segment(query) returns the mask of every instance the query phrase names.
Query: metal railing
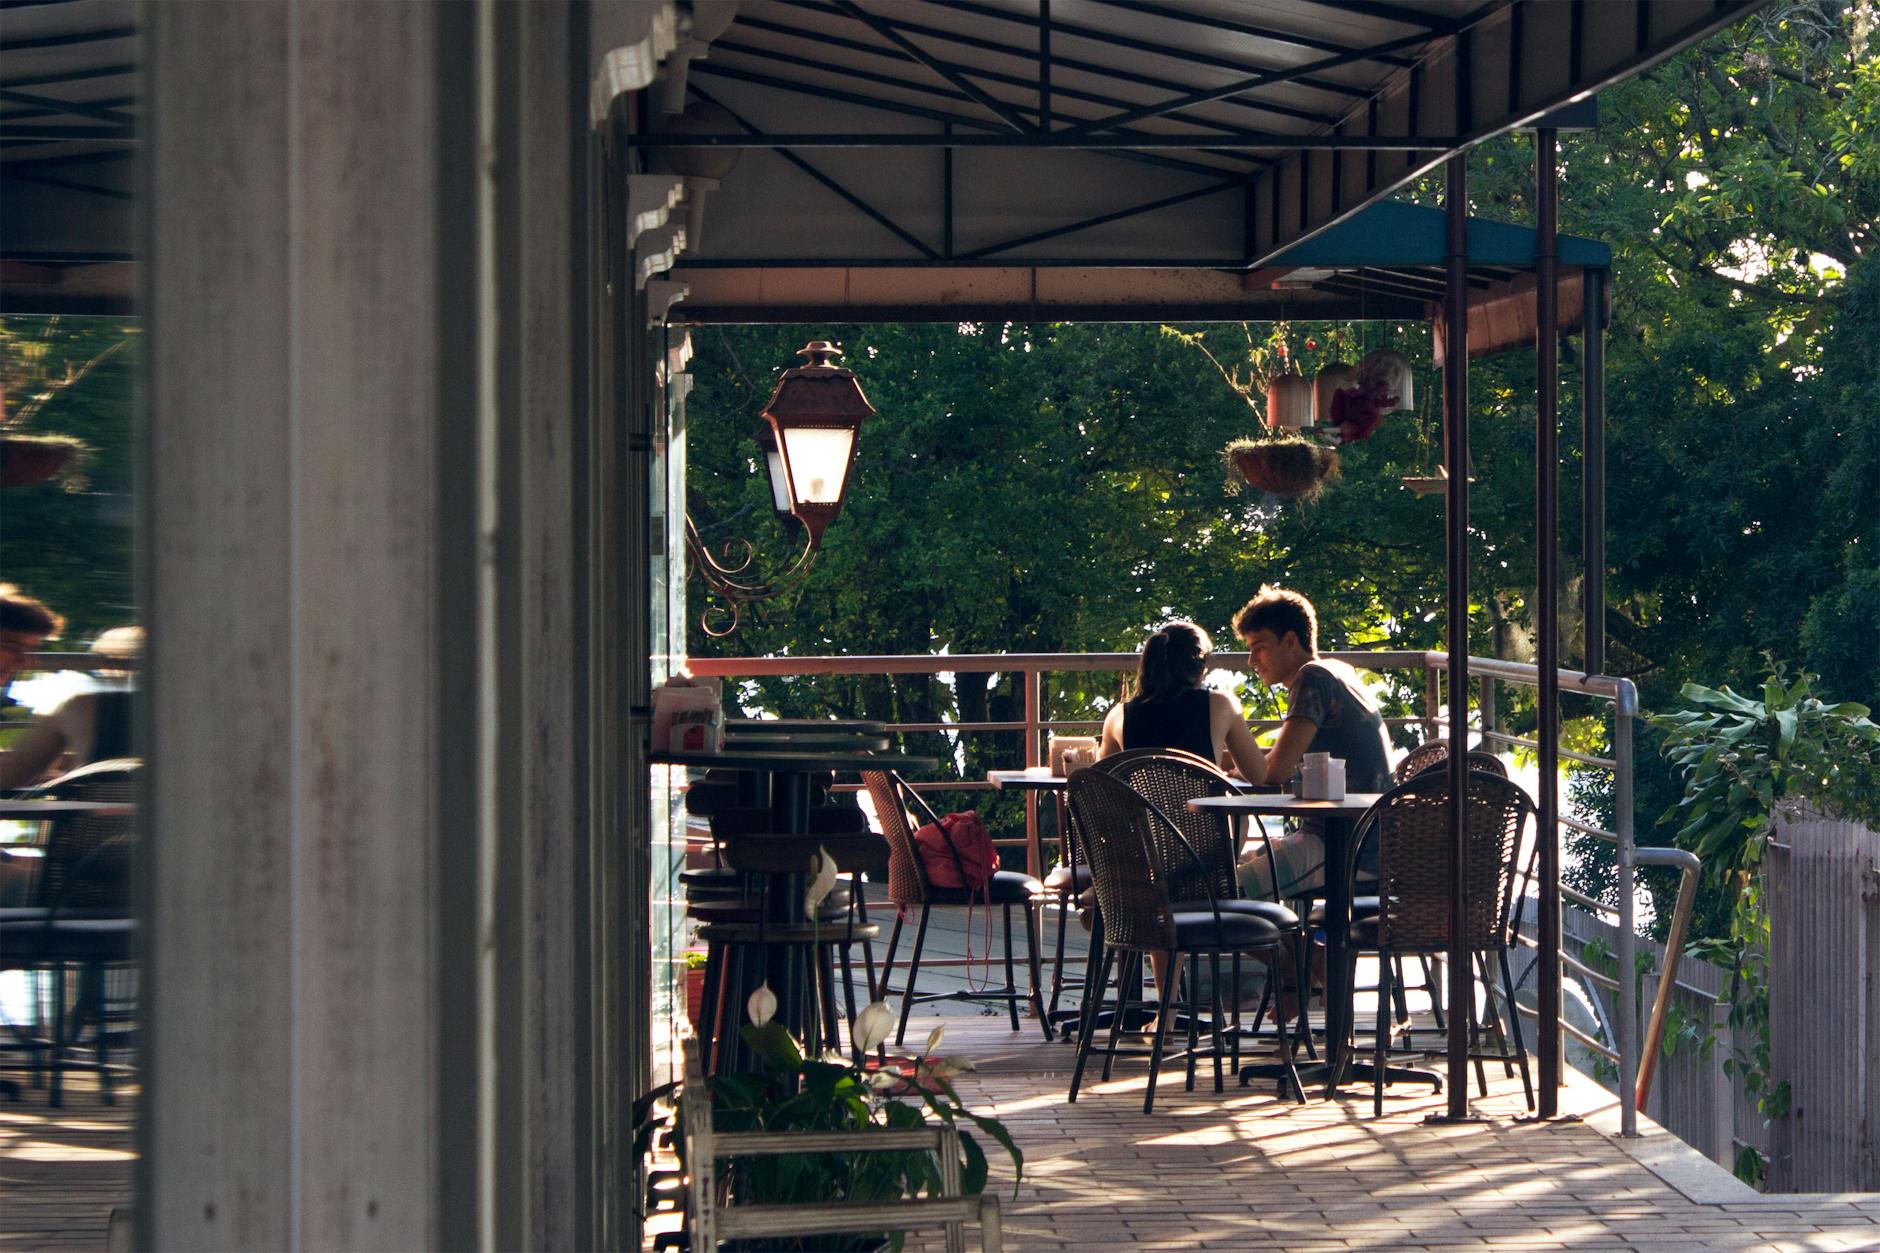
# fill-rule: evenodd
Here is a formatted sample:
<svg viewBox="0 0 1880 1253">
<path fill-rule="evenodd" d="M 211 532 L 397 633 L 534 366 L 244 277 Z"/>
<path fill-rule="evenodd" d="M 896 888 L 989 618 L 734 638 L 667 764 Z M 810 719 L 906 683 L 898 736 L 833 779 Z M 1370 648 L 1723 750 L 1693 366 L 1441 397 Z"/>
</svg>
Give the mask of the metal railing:
<svg viewBox="0 0 1880 1253">
<path fill-rule="evenodd" d="M 1619 1002 L 1614 1047 L 1561 1020 L 1562 1032 L 1619 1065 L 1621 1110 L 1623 1134 L 1636 1135 L 1637 1107 L 1649 1090 L 1677 960 L 1696 891 L 1697 858 L 1680 850 L 1635 847 L 1633 815 L 1632 731 L 1638 711 L 1636 686 L 1624 678 L 1560 671 L 1559 690 L 1612 704 L 1614 753 L 1610 759 L 1559 748 L 1561 759 L 1613 773 L 1616 830 L 1609 832 L 1563 815 L 1560 826 L 1615 845 L 1618 864 L 1618 904 L 1611 906 L 1563 886 L 1564 904 L 1616 920 L 1620 976 L 1636 964 L 1635 874 L 1639 866 L 1669 865 L 1684 873 L 1644 1050 L 1637 1043 L 1637 979 L 1609 975 L 1562 951 L 1562 964 L 1576 975 L 1615 992 Z M 695 675 L 728 678 L 891 675 L 996 674 L 1016 676 L 1022 690 L 1022 720 L 888 723 L 890 733 L 1003 733 L 1023 736 L 1023 765 L 1044 765 L 1049 732 L 1093 730 L 1102 724 L 1090 719 L 1057 720 L 1046 717 L 1044 676 L 1051 673 L 1131 673 L 1139 661 L 1135 653 L 884 655 L 690 659 L 689 668 Z M 1447 653 L 1440 651 L 1337 652 L 1326 655 L 1369 671 L 1421 671 L 1423 706 L 1420 716 L 1385 719 L 1390 725 L 1420 725 L 1425 741 L 1440 735 Z M 1468 670 L 1482 685 L 1480 738 L 1489 745 L 1535 749 L 1536 740 L 1504 733 L 1496 723 L 1493 689 L 1498 682 L 1537 688 L 1540 671 L 1530 664 L 1472 656 Z M 1037 792 L 1026 793 L 1026 837 L 994 842 L 1026 848 L 1027 871 L 1038 876 L 1044 869 Z M 922 790 L 985 790 L 992 785 L 971 779 L 914 782 Z M 1208 660 L 1211 670 L 1247 671 L 1246 654 L 1216 653 Z M 1255 729 L 1278 726 L 1278 719 L 1252 719 Z M 1534 937 L 1522 936 L 1523 943 L 1539 947 Z M 1519 1011 L 1536 1016 L 1534 1008 L 1518 1005 Z"/>
</svg>

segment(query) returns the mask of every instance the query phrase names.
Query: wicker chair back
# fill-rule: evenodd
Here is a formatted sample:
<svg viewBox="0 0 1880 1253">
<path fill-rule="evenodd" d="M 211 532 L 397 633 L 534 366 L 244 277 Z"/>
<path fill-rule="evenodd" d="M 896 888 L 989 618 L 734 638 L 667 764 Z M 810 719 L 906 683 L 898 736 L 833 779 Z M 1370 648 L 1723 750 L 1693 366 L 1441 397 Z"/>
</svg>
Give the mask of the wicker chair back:
<svg viewBox="0 0 1880 1253">
<path fill-rule="evenodd" d="M 1066 791 L 1082 845 L 1088 858 L 1107 944 L 1117 948 L 1162 951 L 1172 946 L 1174 934 L 1165 844 L 1179 844 L 1177 837 L 1158 838 L 1153 828 L 1159 823 L 1149 802 L 1129 785 L 1102 769 L 1085 769 L 1070 777 Z"/>
<path fill-rule="evenodd" d="M 1392 771 L 1393 783 L 1401 783 L 1413 778 L 1437 764 L 1446 762 L 1448 757 L 1448 740 L 1431 740 L 1412 748 Z"/>
<path fill-rule="evenodd" d="M 1226 795 L 1232 788 L 1227 776 L 1209 761 L 1181 750 L 1141 749 L 1127 751 L 1102 760 L 1097 766 L 1149 801 L 1174 825 L 1153 820 L 1149 825 L 1163 865 L 1168 868 L 1167 890 L 1172 901 L 1199 901 L 1208 898 L 1229 899 L 1238 895 L 1235 870 L 1236 850 L 1228 815 L 1220 810 L 1192 811 L 1186 802 L 1201 797 Z M 1177 830 L 1199 860 L 1198 866 L 1174 837 Z"/>
<path fill-rule="evenodd" d="M 1452 858 L 1449 829 L 1448 776 L 1439 772 L 1418 777 L 1391 790 L 1373 809 L 1379 846 L 1380 942 L 1387 948 L 1437 952 L 1449 943 L 1449 887 Z M 1533 805 L 1524 792 L 1508 779 L 1479 769 L 1469 772 L 1465 827 L 1469 891 L 1466 921 L 1466 946 L 1475 951 L 1499 950 L 1508 947 L 1515 869 L 1521 834 Z"/>
<path fill-rule="evenodd" d="M 113 912 L 123 917 L 130 914 L 134 819 L 128 816 L 64 815 L 52 821 L 37 889 L 38 904 L 62 911 Z M 93 762 L 46 784 L 39 793 L 52 799 L 113 804 L 135 804 L 139 759 L 119 758 Z"/>
<path fill-rule="evenodd" d="M 917 850 L 909 809 L 910 801 L 925 810 L 917 796 L 897 774 L 889 771 L 863 771 L 861 777 L 871 799 L 882 834 L 888 843 L 888 893 L 890 901 L 898 905 L 917 905 L 926 902 L 929 884 Z"/>
</svg>

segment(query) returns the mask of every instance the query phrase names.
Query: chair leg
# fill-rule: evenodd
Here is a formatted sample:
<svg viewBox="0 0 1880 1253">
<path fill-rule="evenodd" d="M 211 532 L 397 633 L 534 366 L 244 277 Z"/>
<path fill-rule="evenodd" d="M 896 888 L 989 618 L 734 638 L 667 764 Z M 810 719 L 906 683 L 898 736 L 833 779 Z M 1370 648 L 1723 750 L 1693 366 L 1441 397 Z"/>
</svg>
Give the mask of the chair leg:
<svg viewBox="0 0 1880 1253">
<path fill-rule="evenodd" d="M 1237 950 L 1231 957 L 1231 977 L 1233 992 L 1233 1000 L 1231 1008 L 1231 1067 L 1236 1073 L 1240 1070 L 1241 1017 L 1240 991 L 1242 983 L 1242 966 L 1241 955 Z"/>
<path fill-rule="evenodd" d="M 1149 1078 L 1144 1104 L 1144 1115 L 1153 1113 L 1153 1103 L 1173 1004 L 1176 979 L 1171 976 L 1159 990 L 1159 1003 L 1156 1029 L 1151 1049 Z M 1166 953 L 1167 969 L 1173 971 L 1178 954 L 1174 949 Z"/>
<path fill-rule="evenodd" d="M 1513 1078 L 1515 1073 L 1501 1006 L 1498 1000 L 1499 994 L 1489 966 L 1486 953 L 1478 953 L 1473 955 L 1482 982 L 1485 1005 L 1490 1014 L 1490 1026 L 1494 1035 L 1498 1052 L 1503 1062 L 1505 1078 Z"/>
<path fill-rule="evenodd" d="M 67 970 L 62 961 L 54 969 L 54 1011 L 52 1041 L 50 1053 L 50 1078 L 49 1105 L 53 1108 L 61 1108 L 63 1103 L 63 1074 L 65 1063 L 64 1056 L 68 1015 L 67 1004 Z"/>
<path fill-rule="evenodd" d="M 1042 966 L 1038 930 L 1038 922 L 1044 906 L 1028 904 L 1025 908 L 1025 924 L 1030 978 L 1030 998 L 1032 1007 L 1040 1022 L 1044 1038 L 1049 1042 L 1055 1037 L 1050 1014 L 1045 1005 L 1042 990 Z"/>
<path fill-rule="evenodd" d="M 813 947 L 809 952 L 811 973 L 819 977 L 822 1006 L 821 1027 L 824 1037 L 816 1054 L 840 1048 L 840 1039 L 835 990 L 835 950 L 840 944 L 825 944 Z M 846 949 L 843 959 L 846 965 Z"/>
<path fill-rule="evenodd" d="M 1050 996 L 1045 1019 L 1047 1026 L 1056 1017 L 1065 982 L 1064 968 L 1068 930 L 1069 908 L 1074 891 L 1074 873 L 1071 885 L 1058 894 L 1058 921 Z"/>
<path fill-rule="evenodd" d="M 1074 1103 L 1078 1094 L 1084 1072 L 1094 1041 L 1094 1015 L 1086 1015 L 1086 1022 L 1078 1037 L 1076 1060 L 1068 1099 Z M 1089 989 L 1094 988 L 1099 993 L 1106 986 L 1114 955 L 1113 951 L 1106 949 L 1101 953 L 1096 977 L 1104 982 L 1087 986 L 1087 1002 L 1095 1000 L 1089 995 Z"/>
<path fill-rule="evenodd" d="M 1194 954 L 1187 954 L 1184 965 L 1189 986 L 1187 1036 L 1185 1066 L 1185 1090 L 1191 1093 L 1194 1089 L 1196 1072 L 1196 1053 L 1198 1041 L 1200 1002 L 1199 994 L 1198 957 Z M 1171 993 L 1178 993 L 1180 979 L 1170 976 Z"/>
<path fill-rule="evenodd" d="M 1002 907 L 1003 922 L 1004 960 L 1006 979 L 1004 992 L 1012 1030 L 1017 1033 L 1021 1028 L 1018 1012 L 1018 995 L 1012 939 L 1012 907 L 1009 902 Z"/>
<path fill-rule="evenodd" d="M 895 917 L 876 988 L 874 999 L 885 1001 L 888 996 L 893 994 L 891 978 L 904 918 L 901 908 L 897 905 Z"/>
<path fill-rule="evenodd" d="M 1485 1098 L 1488 1093 L 1485 1068 L 1481 1054 L 1482 1050 L 1481 1040 L 1482 1024 L 1476 1008 L 1476 998 L 1473 985 L 1475 973 L 1471 965 L 1471 987 L 1466 1007 L 1468 1028 L 1469 1048 L 1474 1057 L 1474 1063 L 1479 1095 Z"/>
<path fill-rule="evenodd" d="M 1446 1030 L 1445 1018 L 1441 1000 L 1440 967 L 1440 959 L 1433 960 L 1429 955 L 1419 954 L 1418 958 L 1422 971 L 1426 992 L 1430 1002 L 1431 1012 L 1435 1028 L 1439 1033 Z"/>
<path fill-rule="evenodd" d="M 1393 977 L 1391 982 L 1392 1002 L 1396 1012 L 1397 1020 L 1403 1027 L 1407 1047 L 1414 1052 L 1414 1039 L 1405 989 L 1405 980 L 1402 956 L 1393 954 Z"/>
<path fill-rule="evenodd" d="M 1387 1049 L 1390 1033 L 1387 1023 L 1390 1013 L 1390 990 L 1392 963 L 1388 954 L 1380 952 L 1378 956 L 1379 984 L 1377 991 L 1376 1031 L 1373 1048 L 1374 1082 L 1374 1117 L 1381 1117 L 1386 1071 Z"/>
<path fill-rule="evenodd" d="M 1209 955 L 1212 985 L 1209 1020 L 1213 1053 L 1214 1091 L 1218 1094 L 1223 1092 L 1223 1055 L 1225 1048 L 1222 1035 L 1221 972 L 1220 955 L 1218 951 Z M 1234 996 L 1238 999 L 1238 986 L 1236 981 Z"/>
<path fill-rule="evenodd" d="M 1107 993 L 1107 982 L 1098 982 L 1099 966 L 1104 955 L 1105 945 L 1101 916 L 1095 919 L 1086 956 L 1086 966 L 1078 1022 L 1079 1036 L 1093 1030 Z"/>
<path fill-rule="evenodd" d="M 897 1047 L 903 1044 L 906 1030 L 914 1000 L 918 971 L 932 907 L 923 901 L 910 963 L 909 972 L 903 996 L 903 1004 L 895 1040 Z"/>
<path fill-rule="evenodd" d="M 1118 961 L 1117 997 L 1102 1074 L 1103 1082 L 1109 1082 L 1113 1072 L 1113 1064 L 1122 1029 L 1129 1012 L 1132 999 L 1131 993 L 1143 959 L 1141 953 L 1127 949 Z"/>
<path fill-rule="evenodd" d="M 1309 1059 L 1315 1062 L 1319 1059 L 1313 1041 L 1309 1013 L 1311 994 L 1311 938 L 1308 929 L 1302 926 L 1294 947 L 1295 969 L 1295 985 L 1298 989 L 1299 1007 L 1297 1026 L 1306 1048 Z M 1346 989 L 1352 988 L 1353 980 L 1348 976 L 1346 982 Z M 1275 1003 L 1275 1015 L 1282 1013 L 1280 1005 Z"/>
<path fill-rule="evenodd" d="M 1307 1102 L 1302 1082 L 1296 1068 L 1295 1057 L 1295 1048 L 1291 1041 L 1287 1022 L 1284 1016 L 1276 1013 L 1275 1017 L 1277 1049 L 1297 1103 L 1302 1105 Z M 1275 969 L 1286 948 L 1283 944 L 1272 952 L 1272 958 L 1268 962 L 1269 972 Z"/>
<path fill-rule="evenodd" d="M 859 871 L 851 875 L 851 915 L 860 927 L 866 928 L 869 924 L 863 877 Z M 867 983 L 868 997 L 870 1004 L 878 998 L 875 965 L 871 940 L 864 937 L 861 941 Z"/>
<path fill-rule="evenodd" d="M 1532 1111 L 1536 1108 L 1527 1052 L 1524 1046 L 1519 1007 L 1515 999 L 1515 989 L 1506 949 L 1497 954 L 1502 975 L 1504 999 L 1512 1028 L 1514 1044 L 1528 1109 Z"/>
</svg>

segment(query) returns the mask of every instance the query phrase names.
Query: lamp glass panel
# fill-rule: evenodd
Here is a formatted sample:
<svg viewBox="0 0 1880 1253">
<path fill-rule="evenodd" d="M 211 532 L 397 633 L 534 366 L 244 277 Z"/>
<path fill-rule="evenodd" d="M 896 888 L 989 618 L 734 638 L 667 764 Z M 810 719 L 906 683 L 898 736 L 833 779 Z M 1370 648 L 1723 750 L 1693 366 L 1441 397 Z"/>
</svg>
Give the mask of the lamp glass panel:
<svg viewBox="0 0 1880 1253">
<path fill-rule="evenodd" d="M 792 512 L 792 506 L 787 475 L 783 465 L 780 451 L 772 441 L 766 441 L 764 450 L 766 455 L 768 473 L 775 511 L 781 514 L 788 514 Z"/>
<path fill-rule="evenodd" d="M 792 488 L 798 504 L 835 504 L 841 500 L 856 432 L 852 429 L 833 428 L 785 428 L 780 436 L 785 444 Z"/>
</svg>

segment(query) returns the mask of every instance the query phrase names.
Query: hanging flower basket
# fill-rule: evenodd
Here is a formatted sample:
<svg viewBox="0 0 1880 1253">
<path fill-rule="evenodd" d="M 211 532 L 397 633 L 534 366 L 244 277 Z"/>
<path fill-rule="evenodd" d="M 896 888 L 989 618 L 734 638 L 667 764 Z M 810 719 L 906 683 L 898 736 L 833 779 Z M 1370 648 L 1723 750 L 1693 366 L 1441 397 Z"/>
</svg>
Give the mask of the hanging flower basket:
<svg viewBox="0 0 1880 1253">
<path fill-rule="evenodd" d="M 8 435 L 0 436 L 0 486 L 13 487 L 37 483 L 52 477 L 66 467 L 85 446 L 82 442 L 65 436 L 51 435 Z"/>
<path fill-rule="evenodd" d="M 1259 491 L 1286 498 L 1310 501 L 1341 473 L 1337 451 L 1307 439 L 1292 437 L 1257 440 L 1243 439 L 1232 442 L 1223 450 L 1223 459 L 1230 473 L 1229 491 L 1237 491 L 1239 486 L 1233 475 Z"/>
</svg>

